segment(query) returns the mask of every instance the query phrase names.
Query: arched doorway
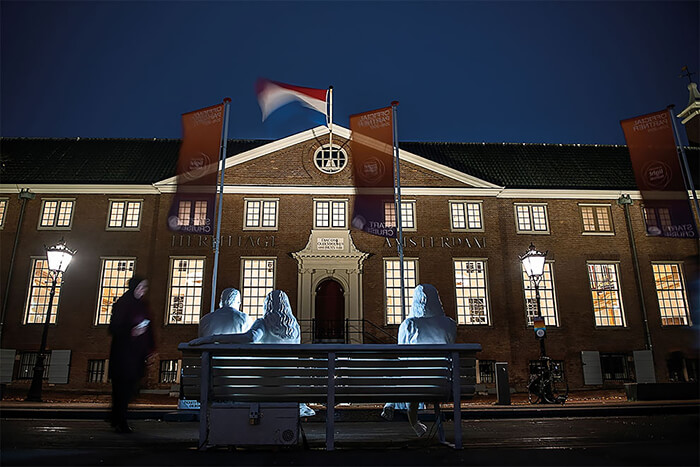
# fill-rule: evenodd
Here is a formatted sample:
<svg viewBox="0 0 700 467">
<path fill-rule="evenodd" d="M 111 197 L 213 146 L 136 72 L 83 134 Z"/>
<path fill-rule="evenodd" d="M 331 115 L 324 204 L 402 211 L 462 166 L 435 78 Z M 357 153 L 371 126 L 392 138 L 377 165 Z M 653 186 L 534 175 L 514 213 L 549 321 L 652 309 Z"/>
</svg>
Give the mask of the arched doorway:
<svg viewBox="0 0 700 467">
<path fill-rule="evenodd" d="M 345 299 L 343 287 L 340 283 L 332 279 L 325 279 L 316 287 L 315 308 L 315 340 L 325 341 L 344 342 Z"/>
</svg>

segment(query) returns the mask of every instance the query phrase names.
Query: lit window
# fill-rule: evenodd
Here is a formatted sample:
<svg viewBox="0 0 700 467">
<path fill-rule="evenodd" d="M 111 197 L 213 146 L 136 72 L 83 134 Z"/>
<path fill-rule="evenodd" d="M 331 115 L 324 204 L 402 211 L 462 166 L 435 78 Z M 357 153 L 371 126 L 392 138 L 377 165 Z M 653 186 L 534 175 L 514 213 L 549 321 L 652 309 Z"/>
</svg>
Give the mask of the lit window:
<svg viewBox="0 0 700 467">
<path fill-rule="evenodd" d="M 489 306 L 487 294 L 486 265 L 485 261 L 481 260 L 454 260 L 455 287 L 457 302 L 457 310 L 458 324 L 471 325 L 489 325 Z"/>
<path fill-rule="evenodd" d="M 348 158 L 344 150 L 334 145 L 332 149 L 327 145 L 317 150 L 314 156 L 314 162 L 316 167 L 322 172 L 328 174 L 334 174 L 340 172 L 346 167 Z"/>
<path fill-rule="evenodd" d="M 552 263 L 546 262 L 544 268 L 544 272 L 538 287 L 540 294 L 540 310 L 546 326 L 558 326 L 558 320 L 556 306 L 556 300 L 552 269 Z M 522 277 L 525 296 L 525 302 L 527 322 L 528 327 L 533 325 L 533 319 L 537 314 L 537 304 L 534 287 L 522 264 L 521 265 Z"/>
<path fill-rule="evenodd" d="M 278 210 L 278 200 L 274 199 L 269 200 L 261 199 L 259 200 L 245 199 L 245 214 L 244 229 L 271 230 L 277 228 Z"/>
<path fill-rule="evenodd" d="M 415 201 L 401 201 L 401 216 L 402 230 L 416 231 L 415 214 Z M 395 203 L 391 202 L 385 202 L 385 219 L 387 227 L 396 227 L 396 214 Z"/>
<path fill-rule="evenodd" d="M 263 316 L 263 305 L 265 297 L 274 290 L 276 260 L 269 258 L 251 258 L 249 259 L 242 259 L 242 285 L 241 289 L 242 299 L 242 306 L 241 310 L 253 318 L 258 318 Z"/>
<path fill-rule="evenodd" d="M 39 229 L 70 229 L 72 221 L 72 216 L 74 208 L 75 200 L 46 200 L 42 200 L 42 207 L 39 225 Z"/>
<path fill-rule="evenodd" d="M 138 229 L 140 225 L 140 218 L 142 201 L 111 200 L 108 222 L 108 229 Z"/>
<path fill-rule="evenodd" d="M 50 293 L 53 281 L 51 273 L 48 268 L 48 261 L 45 259 L 32 259 L 32 277 L 28 293 L 27 305 L 24 317 L 24 324 L 43 324 L 46 318 Z M 59 274 L 57 280 L 50 316 L 50 323 L 55 324 L 62 287 L 62 274 Z"/>
<path fill-rule="evenodd" d="M 203 200 L 199 200 L 197 201 L 180 201 L 178 207 L 178 226 L 207 226 L 207 220 L 208 202 Z"/>
<path fill-rule="evenodd" d="M 135 262 L 135 258 L 107 258 L 102 260 L 101 278 L 100 282 L 99 297 L 95 323 L 97 325 L 110 323 L 112 311 L 112 307 L 115 301 L 125 293 L 128 289 L 128 281 L 133 275 Z"/>
<path fill-rule="evenodd" d="M 662 325 L 688 325 L 688 304 L 681 267 L 679 263 L 654 263 L 652 266 Z"/>
<path fill-rule="evenodd" d="M 549 233 L 546 204 L 516 204 L 515 207 L 517 227 L 517 231 L 520 233 Z"/>
<path fill-rule="evenodd" d="M 588 268 L 589 280 L 593 303 L 595 322 L 595 326 L 625 326 L 619 283 L 619 278 L 618 265 L 614 263 L 605 264 L 589 263 Z"/>
<path fill-rule="evenodd" d="M 667 231 L 672 224 L 670 209 L 661 207 L 644 207 L 643 210 L 647 232 L 649 235 L 653 235 L 655 236 L 660 235 L 665 231 Z"/>
<path fill-rule="evenodd" d="M 105 379 L 106 359 L 100 359 L 98 360 L 88 360 L 87 383 L 99 383 L 106 382 Z"/>
<path fill-rule="evenodd" d="M 580 209 L 583 225 L 583 229 L 584 233 L 613 233 L 611 217 L 610 205 L 581 205 Z"/>
<path fill-rule="evenodd" d="M 482 202 L 477 202 L 450 201 L 451 230 L 456 231 L 483 231 L 482 214 Z"/>
<path fill-rule="evenodd" d="M 346 214 L 347 200 L 314 200 L 314 209 L 315 213 L 314 218 L 314 228 L 346 228 Z"/>
<path fill-rule="evenodd" d="M 404 318 L 409 316 L 412 305 L 413 292 L 418 283 L 418 276 L 417 272 L 418 262 L 416 259 L 408 259 L 404 258 L 404 295 L 405 303 L 404 316 L 402 316 L 401 309 L 401 272 L 399 259 L 385 259 L 384 262 L 386 301 L 386 324 L 400 324 Z"/>
<path fill-rule="evenodd" d="M 171 384 L 179 382 L 179 364 L 178 360 L 160 360 L 159 379 L 159 383 L 167 383 Z"/>
<path fill-rule="evenodd" d="M 198 324 L 202 306 L 204 263 L 204 258 L 171 258 L 170 265 L 170 284 L 167 319 L 168 324 Z"/>
<path fill-rule="evenodd" d="M 6 213 L 8 204 L 8 199 L 0 199 L 0 229 L 4 228 L 5 222 Z"/>
</svg>

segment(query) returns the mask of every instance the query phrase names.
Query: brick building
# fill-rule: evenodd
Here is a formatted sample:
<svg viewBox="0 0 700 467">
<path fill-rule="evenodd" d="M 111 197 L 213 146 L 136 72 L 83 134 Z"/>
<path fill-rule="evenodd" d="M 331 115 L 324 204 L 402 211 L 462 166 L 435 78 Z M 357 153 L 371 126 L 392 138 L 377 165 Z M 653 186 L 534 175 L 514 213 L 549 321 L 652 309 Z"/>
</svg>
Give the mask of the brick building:
<svg viewBox="0 0 700 467">
<path fill-rule="evenodd" d="M 625 146 L 540 144 L 420 143 L 400 144 L 407 301 L 416 283 L 432 283 L 439 291 L 447 314 L 458 322 L 458 342 L 481 343 L 479 382 L 484 390 L 493 387 L 495 361 L 509 362 L 511 386 L 523 391 L 531 362 L 540 356 L 533 330 L 534 294 L 518 259 L 532 242 L 539 251 L 548 250 L 546 273 L 540 287 L 547 330 L 547 354 L 563 362 L 571 389 L 617 386 L 637 380 L 650 342 L 656 381 L 697 380 L 697 352 L 693 340 L 687 284 L 688 258 L 698 255 L 698 238 L 660 238 L 646 235 L 644 211 Z M 210 310 L 213 260 L 212 236 L 169 232 L 166 221 L 174 193 L 179 140 L 3 138 L 0 142 L 3 168 L 0 190 L 0 289 L 3 294 L 3 379 L 14 387 L 28 385 L 46 314 L 49 287 L 44 248 L 63 238 L 77 253 L 56 294 L 48 340 L 51 363 L 48 383 L 73 390 L 107 391 L 110 306 L 134 271 L 150 279 L 149 301 L 156 331 L 158 360 L 149 370 L 147 388 L 166 391 L 177 382 L 180 355 L 176 345 L 196 337 L 198 318 Z M 244 296 L 243 311 L 258 317 L 264 295 L 274 288 L 286 290 L 301 325 L 303 342 L 391 342 L 401 320 L 396 242 L 349 228 L 354 196 L 349 131 L 336 125 L 333 151 L 328 150 L 328 130 L 320 127 L 274 141 L 229 140 L 225 177 L 221 244 L 216 295 L 225 287 L 238 287 Z M 180 207 L 181 221 L 198 227 L 201 205 Z M 686 149 L 697 176 L 699 148 Z M 624 193 L 634 201 L 627 209 L 617 202 Z M 640 267 L 634 265 L 632 234 Z"/>
</svg>

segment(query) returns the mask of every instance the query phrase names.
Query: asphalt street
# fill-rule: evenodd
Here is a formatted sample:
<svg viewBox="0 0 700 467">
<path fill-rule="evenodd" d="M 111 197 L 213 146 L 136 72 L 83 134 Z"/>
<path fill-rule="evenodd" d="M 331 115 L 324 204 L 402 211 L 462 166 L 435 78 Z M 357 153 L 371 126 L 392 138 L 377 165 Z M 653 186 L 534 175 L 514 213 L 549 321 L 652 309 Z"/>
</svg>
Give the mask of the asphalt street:
<svg viewBox="0 0 700 467">
<path fill-rule="evenodd" d="M 221 448 L 197 451 L 198 422 L 171 422 L 153 419 L 134 419 L 135 434 L 116 434 L 104 420 L 16 418 L 0 418 L 0 441 L 2 465 L 296 465 L 393 465 L 683 465 L 700 466 L 699 417 L 697 405 L 685 413 L 662 414 L 656 413 L 622 416 L 598 416 L 481 419 L 463 419 L 463 450 L 458 451 L 440 444 L 434 437 L 417 439 L 405 420 L 336 422 L 336 451 L 324 451 L 324 423 L 312 422 L 302 424 L 310 447 Z M 446 426 L 448 440 L 452 439 L 452 425 L 449 421 Z"/>
</svg>

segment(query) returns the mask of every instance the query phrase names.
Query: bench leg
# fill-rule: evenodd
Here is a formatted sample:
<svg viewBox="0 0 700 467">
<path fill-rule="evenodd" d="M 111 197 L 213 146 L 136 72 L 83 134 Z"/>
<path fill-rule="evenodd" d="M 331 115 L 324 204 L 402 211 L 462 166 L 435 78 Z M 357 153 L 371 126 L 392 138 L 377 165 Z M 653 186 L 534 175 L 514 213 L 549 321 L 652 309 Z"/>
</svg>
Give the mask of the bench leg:
<svg viewBox="0 0 700 467">
<path fill-rule="evenodd" d="M 439 403 L 434 403 L 434 411 L 436 419 L 438 439 L 440 443 L 452 446 L 451 443 L 446 442 L 445 435 L 444 426 L 442 422 L 442 418 Z"/>
</svg>

